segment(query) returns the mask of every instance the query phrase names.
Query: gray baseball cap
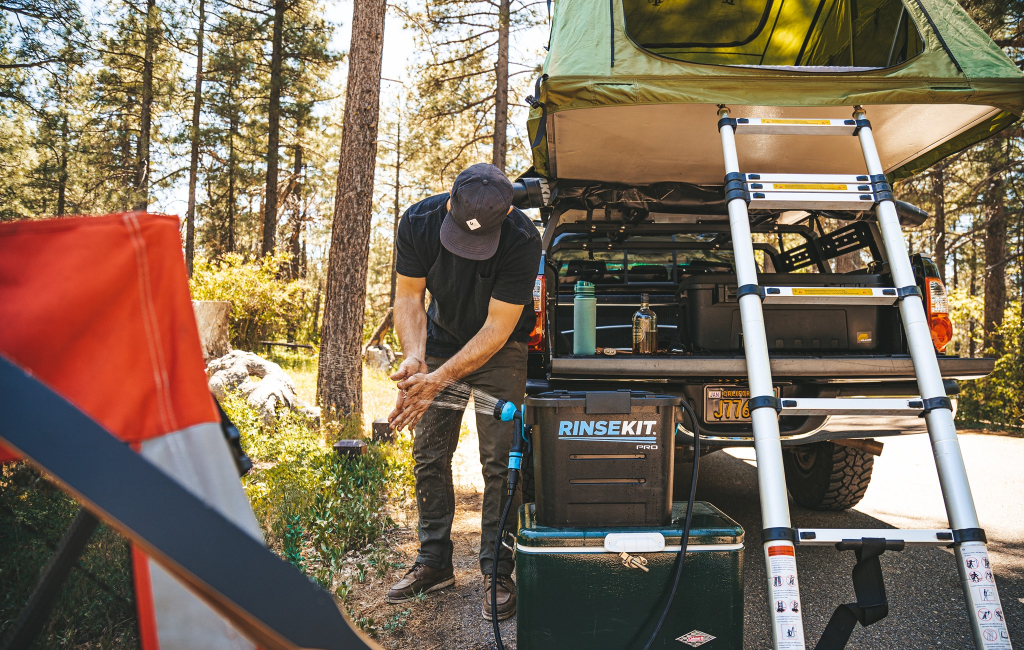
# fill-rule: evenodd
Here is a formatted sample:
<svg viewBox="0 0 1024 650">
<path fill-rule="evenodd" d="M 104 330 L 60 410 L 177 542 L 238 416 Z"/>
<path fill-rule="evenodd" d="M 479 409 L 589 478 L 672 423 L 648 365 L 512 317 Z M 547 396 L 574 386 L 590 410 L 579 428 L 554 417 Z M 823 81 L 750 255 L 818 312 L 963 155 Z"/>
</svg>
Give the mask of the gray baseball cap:
<svg viewBox="0 0 1024 650">
<path fill-rule="evenodd" d="M 455 181 L 450 196 L 450 208 L 442 224 L 439 237 L 446 249 L 461 257 L 473 260 L 486 260 L 493 256 L 498 248 L 502 226 L 513 200 L 513 187 L 508 178 L 494 164 L 478 163 L 461 172 Z"/>
</svg>

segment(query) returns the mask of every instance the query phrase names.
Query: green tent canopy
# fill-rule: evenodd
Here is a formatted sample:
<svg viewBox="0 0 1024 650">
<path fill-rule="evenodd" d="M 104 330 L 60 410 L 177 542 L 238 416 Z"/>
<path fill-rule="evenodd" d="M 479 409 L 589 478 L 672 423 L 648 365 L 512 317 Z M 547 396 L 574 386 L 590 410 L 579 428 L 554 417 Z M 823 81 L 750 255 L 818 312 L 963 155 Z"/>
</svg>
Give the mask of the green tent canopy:
<svg viewBox="0 0 1024 650">
<path fill-rule="evenodd" d="M 534 140 L 543 118 L 544 134 L 533 151 L 535 170 L 550 178 L 636 184 L 663 182 L 721 183 L 724 172 L 717 126 L 717 105 L 729 105 L 733 117 L 850 118 L 854 104 L 866 107 L 882 161 L 892 179 L 904 178 L 1017 122 L 1024 110 L 1024 75 L 953 0 L 556 0 L 539 104 L 530 112 L 529 135 Z M 738 141 L 742 170 L 763 173 L 860 173 L 864 167 L 856 138 L 753 135 Z"/>
</svg>

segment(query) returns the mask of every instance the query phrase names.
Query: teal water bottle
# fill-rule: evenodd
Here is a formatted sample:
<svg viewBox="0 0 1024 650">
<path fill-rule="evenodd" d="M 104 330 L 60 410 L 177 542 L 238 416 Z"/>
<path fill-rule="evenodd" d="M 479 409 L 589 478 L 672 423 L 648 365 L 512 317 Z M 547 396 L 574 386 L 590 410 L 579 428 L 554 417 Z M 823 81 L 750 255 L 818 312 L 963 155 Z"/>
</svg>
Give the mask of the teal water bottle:
<svg viewBox="0 0 1024 650">
<path fill-rule="evenodd" d="M 578 281 L 575 286 L 574 305 L 574 318 L 573 355 L 596 355 L 596 301 L 593 284 L 585 281 Z"/>
</svg>

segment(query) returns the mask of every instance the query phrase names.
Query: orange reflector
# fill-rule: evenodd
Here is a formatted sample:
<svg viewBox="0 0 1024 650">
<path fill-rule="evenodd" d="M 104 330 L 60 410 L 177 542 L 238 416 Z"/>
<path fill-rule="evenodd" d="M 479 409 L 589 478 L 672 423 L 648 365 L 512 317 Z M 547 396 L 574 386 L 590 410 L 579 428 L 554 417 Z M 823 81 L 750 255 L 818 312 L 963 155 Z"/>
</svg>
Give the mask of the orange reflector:
<svg viewBox="0 0 1024 650">
<path fill-rule="evenodd" d="M 546 283 L 544 274 L 540 274 L 536 277 L 533 295 L 536 318 L 534 327 L 529 336 L 528 345 L 529 350 L 536 351 L 544 351 L 544 336 L 545 304 L 546 298 L 545 289 Z"/>
<path fill-rule="evenodd" d="M 939 278 L 925 278 L 925 297 L 928 310 L 928 321 L 933 344 L 937 352 L 943 353 L 953 336 L 953 329 L 949 313 L 949 307 L 948 298 L 945 287 Z"/>
</svg>

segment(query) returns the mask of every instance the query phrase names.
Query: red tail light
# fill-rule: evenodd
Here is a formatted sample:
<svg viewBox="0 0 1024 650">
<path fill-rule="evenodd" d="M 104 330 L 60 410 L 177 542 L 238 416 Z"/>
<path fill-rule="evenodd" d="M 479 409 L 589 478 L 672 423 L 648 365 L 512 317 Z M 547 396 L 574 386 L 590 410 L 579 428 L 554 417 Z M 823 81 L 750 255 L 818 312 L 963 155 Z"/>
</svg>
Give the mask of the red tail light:
<svg viewBox="0 0 1024 650">
<path fill-rule="evenodd" d="M 926 277 L 924 283 L 925 303 L 928 313 L 928 318 L 933 344 L 937 352 L 943 353 L 953 336 L 953 329 L 949 313 L 949 304 L 946 290 L 941 280 L 936 277 Z"/>
<path fill-rule="evenodd" d="M 533 294 L 534 302 L 533 306 L 536 316 L 536 321 L 533 330 L 531 331 L 528 343 L 529 350 L 534 351 L 544 351 L 544 329 L 546 296 L 545 289 L 546 284 L 544 275 L 541 274 L 536 277 Z"/>
</svg>

